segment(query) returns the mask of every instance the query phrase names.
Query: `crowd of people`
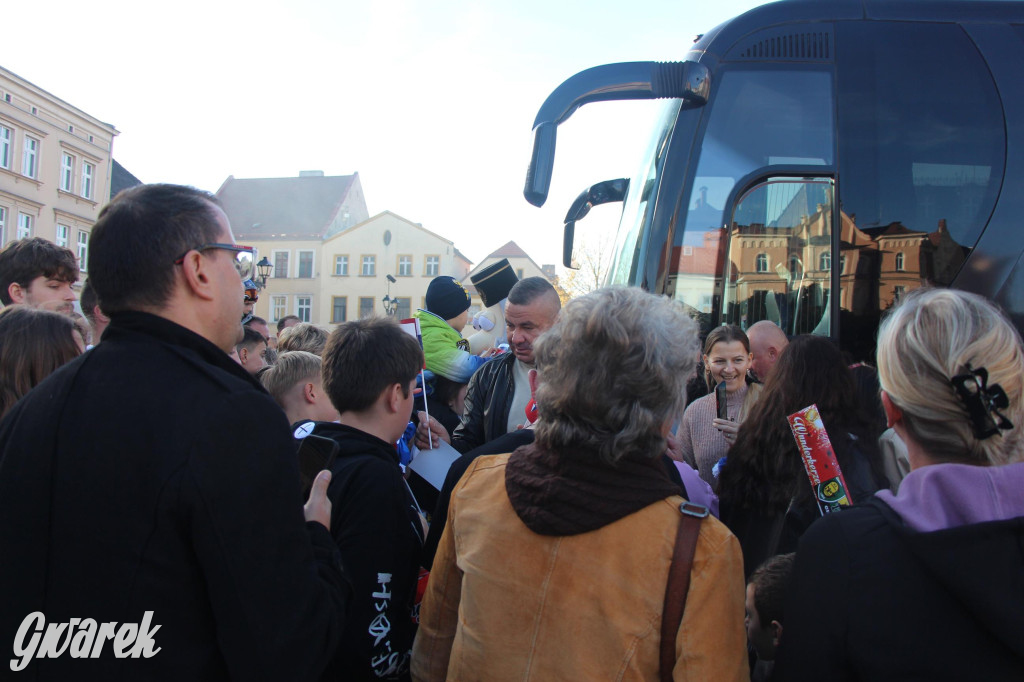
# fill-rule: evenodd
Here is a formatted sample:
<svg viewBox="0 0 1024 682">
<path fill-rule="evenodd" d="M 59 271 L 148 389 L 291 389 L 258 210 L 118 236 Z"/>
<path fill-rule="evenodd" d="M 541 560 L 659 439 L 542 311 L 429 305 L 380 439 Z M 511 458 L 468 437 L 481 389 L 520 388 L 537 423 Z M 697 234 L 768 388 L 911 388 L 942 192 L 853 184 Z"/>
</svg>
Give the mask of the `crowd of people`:
<svg viewBox="0 0 1024 682">
<path fill-rule="evenodd" d="M 420 339 L 387 316 L 343 322 L 330 331 L 288 315 L 272 326 L 254 314 L 253 251 L 236 243 L 226 216 L 210 193 L 173 185 L 144 185 L 124 191 L 102 210 L 91 235 L 89 276 L 77 298 L 78 265 L 71 251 L 35 237 L 12 242 L 0 257 L 0 592 L 0 639 L 12 654 L 10 668 L 37 679 L 296 680 L 865 680 L 1024 679 L 1024 353 L 1019 332 L 993 303 L 967 292 L 925 288 L 910 293 L 882 320 L 875 365 L 850 365 L 829 337 L 787 335 L 770 321 L 702 330 L 679 303 L 632 288 L 607 287 L 564 303 L 543 277 L 518 280 L 487 311 L 485 345 L 463 338 L 472 299 L 459 281 L 442 275 L 431 282 L 418 320 Z M 787 417 L 813 404 L 825 425 L 850 505 L 824 515 Z M 413 473 L 416 457 L 449 457 L 434 484 Z"/>
</svg>

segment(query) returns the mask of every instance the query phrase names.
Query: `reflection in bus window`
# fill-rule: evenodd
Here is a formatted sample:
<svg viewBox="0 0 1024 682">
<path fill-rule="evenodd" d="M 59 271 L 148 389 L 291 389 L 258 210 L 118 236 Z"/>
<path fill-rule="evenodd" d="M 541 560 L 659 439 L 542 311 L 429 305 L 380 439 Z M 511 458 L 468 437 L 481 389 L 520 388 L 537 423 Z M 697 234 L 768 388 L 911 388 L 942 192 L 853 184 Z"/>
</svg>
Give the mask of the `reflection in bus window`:
<svg viewBox="0 0 1024 682">
<path fill-rule="evenodd" d="M 745 329 L 760 320 L 769 320 L 777 324 L 789 335 L 808 333 L 826 335 L 830 333 L 829 297 L 831 286 L 832 212 L 833 182 L 825 179 L 772 178 L 748 191 L 736 204 L 729 230 L 723 322 L 738 325 Z"/>
<path fill-rule="evenodd" d="M 952 24 L 905 24 L 873 22 L 868 26 L 852 22 L 837 24 L 839 70 L 845 75 L 838 87 L 837 112 L 839 132 L 839 198 L 841 210 L 840 250 L 856 264 L 844 269 L 841 279 L 842 335 L 857 358 L 872 358 L 879 317 L 905 293 L 926 284 L 945 286 L 951 284 L 977 240 L 993 208 L 1003 178 L 1005 139 L 1002 107 L 985 63 L 961 28 Z"/>
<path fill-rule="evenodd" d="M 831 107 L 832 77 L 828 71 L 798 70 L 736 70 L 723 73 L 712 103 L 688 204 L 684 230 L 678 231 L 669 290 L 692 311 L 706 333 L 713 324 L 724 322 L 723 311 L 725 252 L 729 239 L 725 226 L 730 217 L 724 216 L 727 202 L 740 179 L 759 169 L 775 165 L 821 166 L 826 173 L 833 165 L 835 139 Z M 753 272 L 778 278 L 777 270 L 793 271 L 789 252 L 766 251 L 760 260 L 755 252 L 746 257 Z M 778 187 L 764 199 L 772 204 L 759 209 L 780 216 L 799 190 L 787 185 Z M 764 219 L 745 215 L 741 212 L 754 210 L 748 206 L 730 220 L 745 224 Z M 798 269 L 815 269 L 817 264 L 801 261 Z"/>
</svg>

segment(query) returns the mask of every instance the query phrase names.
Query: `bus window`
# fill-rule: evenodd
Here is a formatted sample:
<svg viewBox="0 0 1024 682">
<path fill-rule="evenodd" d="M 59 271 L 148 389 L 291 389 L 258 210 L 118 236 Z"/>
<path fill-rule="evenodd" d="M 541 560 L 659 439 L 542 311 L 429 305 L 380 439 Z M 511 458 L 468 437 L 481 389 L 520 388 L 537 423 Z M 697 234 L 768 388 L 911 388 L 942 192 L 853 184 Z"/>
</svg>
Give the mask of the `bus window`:
<svg viewBox="0 0 1024 682">
<path fill-rule="evenodd" d="M 843 345 L 858 358 L 872 358 L 879 316 L 906 292 L 926 284 L 951 285 L 992 212 L 1004 173 L 1005 136 L 1002 108 L 988 68 L 965 33 L 957 25 L 933 23 L 849 22 L 837 24 L 838 95 L 839 161 L 838 195 L 842 214 L 840 248 L 848 263 L 840 278 Z"/>
<path fill-rule="evenodd" d="M 832 170 L 835 142 L 832 108 L 832 77 L 830 71 L 787 68 L 783 70 L 736 70 L 724 72 L 710 104 L 709 120 L 701 144 L 701 150 L 680 243 L 678 233 L 671 280 L 673 295 L 697 316 L 704 331 L 719 322 L 718 313 L 742 316 L 735 307 L 727 310 L 724 304 L 724 254 L 728 245 L 726 204 L 738 181 L 756 170 L 772 166 L 820 166 L 826 174 Z M 788 266 L 787 258 L 775 261 L 766 253 L 767 264 L 761 263 L 773 273 L 777 263 Z M 734 297 L 729 305 L 738 303 Z"/>
<path fill-rule="evenodd" d="M 755 322 L 766 319 L 776 323 L 789 335 L 808 333 L 826 335 L 830 333 L 830 302 L 832 259 L 832 209 L 833 183 L 830 179 L 771 178 L 747 191 L 736 203 L 727 236 L 728 250 L 724 280 L 723 322 L 747 328 Z"/>
</svg>

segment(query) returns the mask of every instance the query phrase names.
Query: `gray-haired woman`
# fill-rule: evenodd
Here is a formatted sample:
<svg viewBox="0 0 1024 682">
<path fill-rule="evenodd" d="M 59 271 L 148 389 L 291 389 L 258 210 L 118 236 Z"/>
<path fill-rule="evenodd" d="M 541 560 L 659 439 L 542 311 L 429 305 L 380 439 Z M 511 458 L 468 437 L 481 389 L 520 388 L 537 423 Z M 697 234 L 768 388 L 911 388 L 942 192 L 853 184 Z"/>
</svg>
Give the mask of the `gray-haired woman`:
<svg viewBox="0 0 1024 682">
<path fill-rule="evenodd" d="M 896 495 L 882 490 L 865 505 L 821 519 L 805 534 L 800 545 L 786 615 L 780 660 L 784 680 L 883 680 L 1024 680 L 1024 401 L 1024 355 L 1020 335 L 994 304 L 978 296 L 954 290 L 917 290 L 889 315 L 879 331 L 878 369 L 887 421 L 906 442 L 911 469 Z"/>
<path fill-rule="evenodd" d="M 658 680 L 660 631 L 668 577 L 680 521 L 680 489 L 668 477 L 660 459 L 666 448 L 666 435 L 684 399 L 684 387 L 698 350 L 696 325 L 674 302 L 635 289 L 611 288 L 573 300 L 563 309 L 556 324 L 534 343 L 539 418 L 535 442 L 511 454 L 477 458 L 454 491 L 424 600 L 412 664 L 413 679 L 562 680 Z M 743 610 L 742 557 L 736 540 L 716 519 L 701 521 L 685 608 L 664 670 L 676 680 L 747 680 Z"/>
</svg>

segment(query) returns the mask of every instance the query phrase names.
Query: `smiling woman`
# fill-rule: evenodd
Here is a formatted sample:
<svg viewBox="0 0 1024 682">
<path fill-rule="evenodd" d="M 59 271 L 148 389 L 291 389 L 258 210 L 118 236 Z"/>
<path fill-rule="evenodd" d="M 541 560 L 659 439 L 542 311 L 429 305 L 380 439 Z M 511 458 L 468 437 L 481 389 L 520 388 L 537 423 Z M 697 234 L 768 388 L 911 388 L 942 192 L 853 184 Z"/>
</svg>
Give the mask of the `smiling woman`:
<svg viewBox="0 0 1024 682">
<path fill-rule="evenodd" d="M 684 461 L 699 471 L 701 478 L 714 487 L 716 478 L 713 472 L 714 465 L 724 456 L 735 439 L 739 426 L 759 397 L 761 385 L 747 383 L 747 374 L 752 358 L 748 337 L 738 326 L 724 325 L 714 329 L 707 337 L 704 349 L 705 380 L 712 393 L 695 401 L 686 409 L 678 433 L 680 453 Z M 712 390 L 721 384 L 725 386 L 725 405 L 718 404 L 721 391 Z"/>
</svg>

